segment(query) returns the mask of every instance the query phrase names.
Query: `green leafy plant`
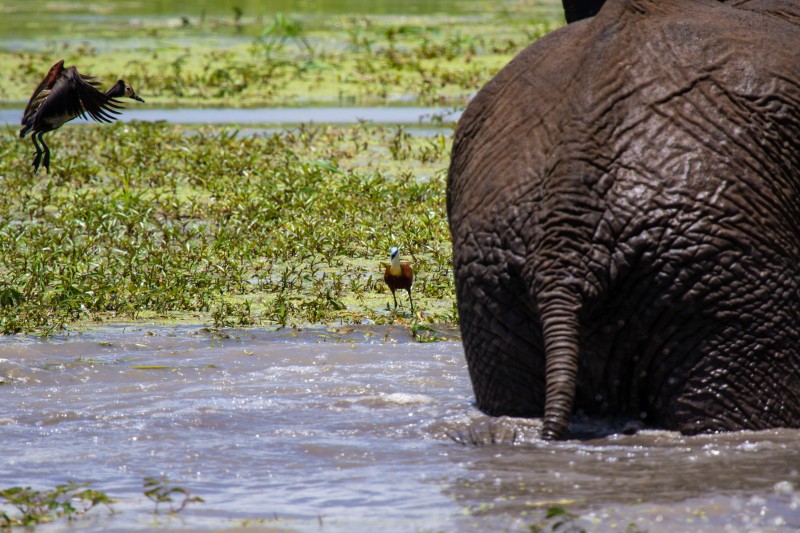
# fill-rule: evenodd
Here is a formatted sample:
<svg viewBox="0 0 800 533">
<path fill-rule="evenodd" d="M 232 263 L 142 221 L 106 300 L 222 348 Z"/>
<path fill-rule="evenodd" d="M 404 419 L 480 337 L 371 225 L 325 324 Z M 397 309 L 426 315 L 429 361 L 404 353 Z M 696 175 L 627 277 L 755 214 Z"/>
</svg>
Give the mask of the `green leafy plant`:
<svg viewBox="0 0 800 533">
<path fill-rule="evenodd" d="M 447 338 L 431 327 L 427 325 L 421 324 L 419 322 L 415 321 L 411 328 L 412 335 L 417 342 L 424 343 L 428 343 L 447 340 Z"/>
<path fill-rule="evenodd" d="M 543 517 L 536 523 L 529 526 L 530 533 L 560 532 L 558 533 L 586 533 L 588 530 L 580 524 L 581 516 L 561 506 L 552 506 L 546 510 Z M 646 533 L 646 530 L 641 529 L 636 523 L 630 523 L 624 530 L 625 533 Z"/>
<path fill-rule="evenodd" d="M 105 494 L 99 491 L 88 488 L 88 483 L 79 484 L 70 482 L 45 491 L 40 491 L 27 487 L 13 487 L 0 490 L 0 506 L 10 506 L 16 509 L 16 513 L 9 514 L 5 511 L 0 511 L 0 529 L 8 529 L 19 526 L 31 527 L 65 517 L 70 521 L 84 516 L 92 509 L 101 505 L 113 512 L 111 508 L 112 500 Z"/>
<path fill-rule="evenodd" d="M 543 519 L 540 523 L 531 525 L 530 528 L 531 533 L 542 533 L 548 531 L 566 533 L 586 533 L 586 530 L 578 525 L 579 516 L 562 507 L 550 507 L 547 510 Z"/>
<path fill-rule="evenodd" d="M 154 502 L 155 506 L 154 513 L 158 514 L 160 504 L 168 504 L 169 508 L 169 513 L 176 514 L 182 511 L 185 507 L 191 503 L 201 503 L 205 501 L 199 496 L 192 496 L 189 490 L 182 487 L 174 486 L 170 484 L 169 480 L 165 477 L 156 478 L 147 476 L 144 480 L 144 495 L 149 499 Z M 179 503 L 173 497 L 177 495 Z"/>
<path fill-rule="evenodd" d="M 23 299 L 23 295 L 19 291 L 12 287 L 5 287 L 0 293 L 0 306 L 5 307 L 13 307 L 19 305 Z"/>
</svg>

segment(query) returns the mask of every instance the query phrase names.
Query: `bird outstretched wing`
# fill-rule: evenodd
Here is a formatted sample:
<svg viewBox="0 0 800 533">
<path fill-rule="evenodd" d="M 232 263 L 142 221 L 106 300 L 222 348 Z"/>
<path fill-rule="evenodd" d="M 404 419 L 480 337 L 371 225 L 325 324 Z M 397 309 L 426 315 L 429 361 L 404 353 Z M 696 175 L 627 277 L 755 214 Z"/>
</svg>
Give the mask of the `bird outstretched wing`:
<svg viewBox="0 0 800 533">
<path fill-rule="evenodd" d="M 42 100 L 37 113 L 37 123 L 40 119 L 44 121 L 51 120 L 55 122 L 59 121 L 63 122 L 79 116 L 83 118 L 90 118 L 99 122 L 111 122 L 116 119 L 115 115 L 120 113 L 114 109 L 118 107 L 113 99 L 97 89 L 95 85 L 100 84 L 93 78 L 81 76 L 75 67 L 69 67 L 55 83 L 47 97 Z"/>
<path fill-rule="evenodd" d="M 80 75 L 74 67 L 70 67 L 67 71 L 65 77 L 69 84 L 70 89 L 77 98 L 75 98 L 80 104 L 80 109 L 78 115 L 85 119 L 87 114 L 94 120 L 100 122 L 111 122 L 117 119 L 114 117 L 120 113 L 114 109 L 119 108 L 116 101 L 96 88 L 100 81 L 92 77 Z"/>
</svg>

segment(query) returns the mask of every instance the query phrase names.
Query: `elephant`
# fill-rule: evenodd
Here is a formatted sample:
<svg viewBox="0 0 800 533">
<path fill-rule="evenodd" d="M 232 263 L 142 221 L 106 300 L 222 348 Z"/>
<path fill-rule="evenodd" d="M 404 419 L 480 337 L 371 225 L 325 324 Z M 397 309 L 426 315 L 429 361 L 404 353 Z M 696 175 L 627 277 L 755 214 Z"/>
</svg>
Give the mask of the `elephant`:
<svg viewBox="0 0 800 533">
<path fill-rule="evenodd" d="M 783 18 L 797 22 L 800 18 L 800 4 L 795 0 L 719 0 L 730 5 Z M 563 5 L 566 21 L 570 23 L 596 15 L 606 0 L 563 0 Z"/>
<path fill-rule="evenodd" d="M 542 417 L 542 439 L 567 439 L 572 415 L 620 418 L 689 435 L 800 426 L 800 52 L 800 3 L 781 0 L 717 2 L 712 0 L 609 0 L 582 4 L 585 13 L 525 48 L 475 95 L 457 123 L 447 180 L 447 213 L 453 248 L 453 265 L 462 342 L 478 409 L 492 416 Z"/>
</svg>

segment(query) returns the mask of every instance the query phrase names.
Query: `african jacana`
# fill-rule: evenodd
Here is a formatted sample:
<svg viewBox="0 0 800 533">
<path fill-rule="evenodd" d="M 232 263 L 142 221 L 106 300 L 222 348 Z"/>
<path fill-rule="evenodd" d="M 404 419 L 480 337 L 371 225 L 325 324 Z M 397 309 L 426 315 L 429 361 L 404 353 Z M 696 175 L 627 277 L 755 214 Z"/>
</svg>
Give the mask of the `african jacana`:
<svg viewBox="0 0 800 533">
<path fill-rule="evenodd" d="M 86 114 L 97 122 L 112 122 L 121 107 L 117 97 L 125 97 L 144 102 L 124 80 L 120 80 L 110 89 L 104 93 L 97 89 L 100 82 L 96 78 L 79 74 L 75 66 L 64 68 L 64 60 L 59 60 L 51 69 L 33 93 L 26 107 L 21 122 L 23 127 L 19 134 L 22 139 L 28 131 L 33 131 L 31 137 L 36 150 L 33 164 L 35 173 L 41 163 L 49 173 L 50 151 L 43 139 L 43 134 L 61 127 L 65 123 L 77 117 L 86 118 Z"/>
<path fill-rule="evenodd" d="M 412 313 L 414 310 L 413 300 L 411 294 L 411 290 L 414 279 L 413 271 L 409 264 L 400 262 L 399 249 L 393 246 L 390 250 L 390 264 L 386 269 L 384 273 L 384 280 L 391 291 L 394 299 L 394 307 L 397 308 L 397 301 L 395 291 L 399 289 L 404 289 L 408 292 Z"/>
</svg>

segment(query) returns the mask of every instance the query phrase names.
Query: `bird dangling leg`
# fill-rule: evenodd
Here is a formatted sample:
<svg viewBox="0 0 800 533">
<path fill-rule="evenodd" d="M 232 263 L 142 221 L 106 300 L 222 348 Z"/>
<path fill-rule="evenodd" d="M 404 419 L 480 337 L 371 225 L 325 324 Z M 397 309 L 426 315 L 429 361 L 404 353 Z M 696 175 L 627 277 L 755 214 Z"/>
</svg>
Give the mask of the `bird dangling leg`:
<svg viewBox="0 0 800 533">
<path fill-rule="evenodd" d="M 38 170 L 39 166 L 42 156 L 43 152 L 40 147 L 36 139 L 36 135 L 35 133 L 31 135 L 31 138 L 35 147 L 35 152 L 33 161 L 34 173 Z"/>
<path fill-rule="evenodd" d="M 410 288 L 408 289 L 407 289 L 409 297 L 412 315 L 413 315 L 414 311 L 414 306 Z"/>
<path fill-rule="evenodd" d="M 394 302 L 394 309 L 396 310 L 398 306 L 395 291 L 393 290 L 391 291 L 393 296 Z"/>
<path fill-rule="evenodd" d="M 44 141 L 43 136 L 44 132 L 40 132 L 38 135 L 42 146 L 44 150 L 43 163 L 42 163 L 47 173 L 49 173 L 50 153 L 49 148 Z"/>
</svg>

